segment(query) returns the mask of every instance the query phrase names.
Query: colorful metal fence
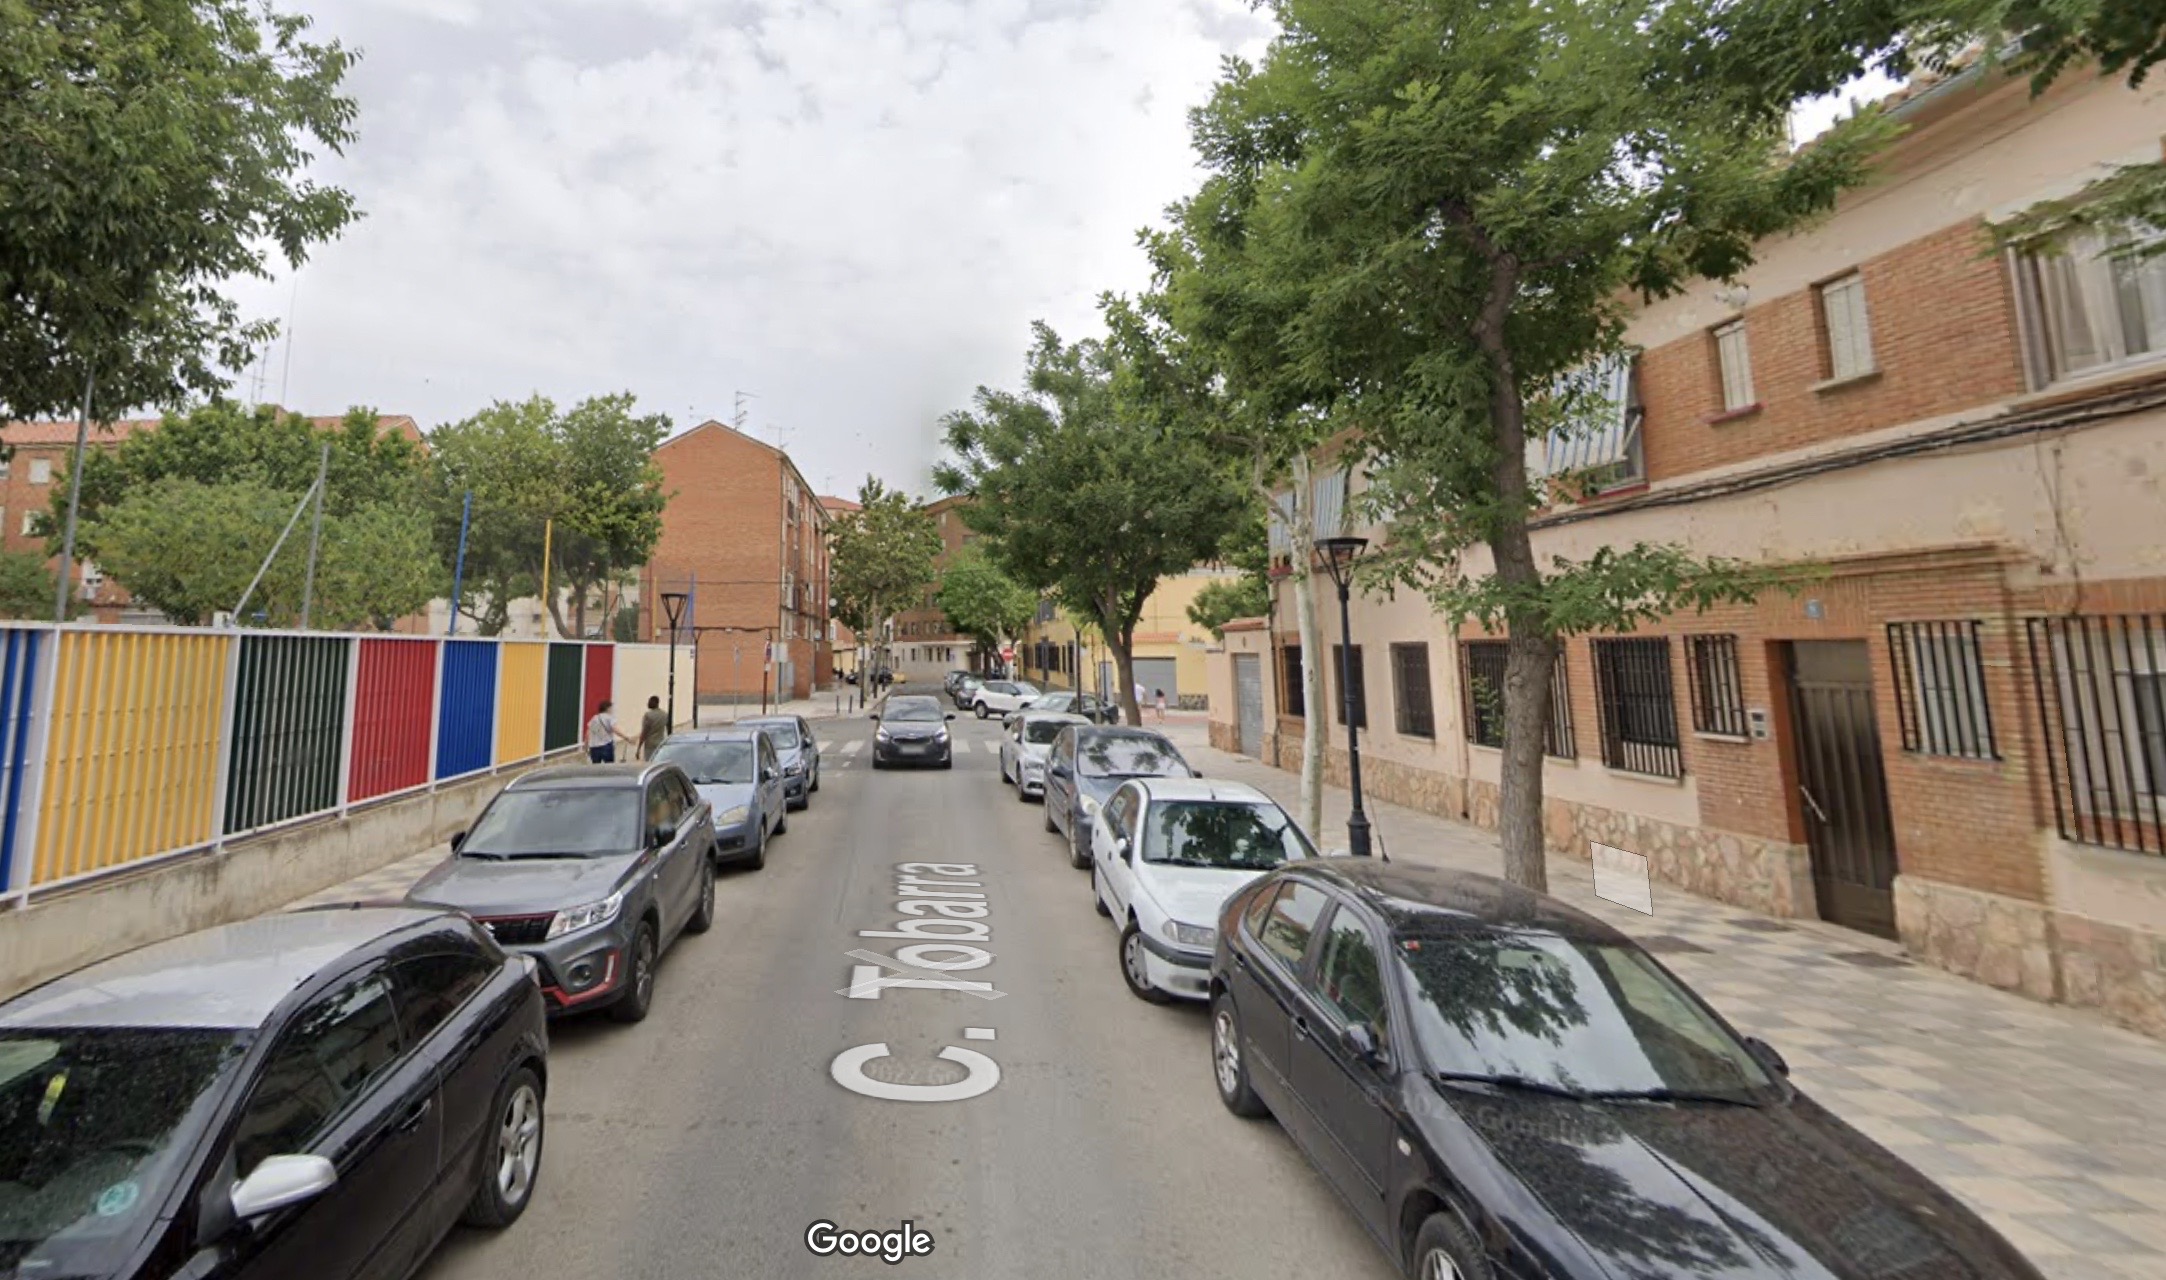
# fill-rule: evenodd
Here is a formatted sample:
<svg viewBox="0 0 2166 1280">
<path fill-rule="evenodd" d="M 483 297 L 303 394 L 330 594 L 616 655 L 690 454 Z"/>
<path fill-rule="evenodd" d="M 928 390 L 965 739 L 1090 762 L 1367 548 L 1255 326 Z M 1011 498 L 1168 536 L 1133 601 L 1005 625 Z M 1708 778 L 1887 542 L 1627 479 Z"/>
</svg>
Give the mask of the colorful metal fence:
<svg viewBox="0 0 2166 1280">
<path fill-rule="evenodd" d="M 0 901 L 221 843 L 230 838 L 347 809 L 576 746 L 584 713 L 613 694 L 617 647 L 604 644 L 162 628 L 19 625 L 0 631 Z"/>
</svg>

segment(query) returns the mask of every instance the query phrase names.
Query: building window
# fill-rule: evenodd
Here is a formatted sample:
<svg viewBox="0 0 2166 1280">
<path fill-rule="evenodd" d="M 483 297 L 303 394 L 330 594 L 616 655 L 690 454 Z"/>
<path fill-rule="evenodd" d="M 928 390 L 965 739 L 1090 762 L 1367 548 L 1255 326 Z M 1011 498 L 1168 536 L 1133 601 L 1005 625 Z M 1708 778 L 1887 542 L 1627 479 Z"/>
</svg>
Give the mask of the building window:
<svg viewBox="0 0 2166 1280">
<path fill-rule="evenodd" d="M 1281 715 L 1297 718 L 1305 718 L 1305 686 L 1303 674 L 1302 651 L 1300 645 L 1286 645 L 1281 650 Z"/>
<path fill-rule="evenodd" d="M 1904 750 L 1929 755 L 1985 760 L 1998 759 L 1982 669 L 1979 622 L 1898 622 L 1887 627 Z"/>
<path fill-rule="evenodd" d="M 2042 384 L 2093 370 L 2166 356 L 2166 255 L 2139 260 L 2117 252 L 2132 243 L 2126 235 L 2107 237 L 2094 234 L 2072 239 L 2060 253 L 2022 255 L 2017 261 L 2026 322 L 2025 340 L 2034 380 Z"/>
<path fill-rule="evenodd" d="M 2166 615 L 2035 618 L 2029 622 L 2028 648 L 2037 706 L 2046 725 L 2045 747 L 2058 829 L 2064 839 L 2135 852 L 2166 854 Z"/>
<path fill-rule="evenodd" d="M 26 537 L 34 535 L 36 523 L 36 511 L 26 511 L 21 514 L 20 533 Z"/>
<path fill-rule="evenodd" d="M 1568 429 L 1556 429 L 1528 441 L 1530 471 L 1540 477 L 1573 477 L 1575 486 L 1583 493 L 1601 493 L 1646 482 L 1642 426 L 1645 418 L 1636 357 L 1619 354 L 1583 368 L 1565 378 L 1563 391 L 1588 407 Z"/>
<path fill-rule="evenodd" d="M 1675 779 L 1683 775 L 1682 754 L 1677 725 L 1669 640 L 1665 638 L 1596 639 L 1592 644 L 1604 764 L 1614 769 Z"/>
<path fill-rule="evenodd" d="M 1354 717 L 1353 728 L 1367 729 L 1365 681 L 1362 646 L 1355 645 L 1344 651 L 1347 659 L 1343 680 L 1341 666 L 1342 646 L 1334 645 L 1332 649 L 1331 672 L 1335 718 L 1342 725 L 1346 724 L 1347 704 L 1351 700 Z"/>
<path fill-rule="evenodd" d="M 1504 745 L 1504 697 L 1507 645 L 1503 640 L 1463 641 L 1460 647 L 1463 722 L 1468 740 L 1478 745 L 1500 748 Z M 1565 651 L 1560 647 L 1550 686 L 1550 706 L 1544 734 L 1544 754 L 1554 758 L 1571 759 L 1576 755 Z"/>
<path fill-rule="evenodd" d="M 1696 732 L 1727 737 L 1744 738 L 1748 736 L 1736 635 L 1723 634 L 1686 636 L 1694 727 Z"/>
<path fill-rule="evenodd" d="M 29 481 L 35 485 L 42 485 L 50 483 L 52 472 L 52 462 L 48 459 L 39 458 L 31 460 L 29 471 Z"/>
<path fill-rule="evenodd" d="M 1713 332 L 1725 412 L 1736 412 L 1749 408 L 1756 404 L 1745 323 L 1740 318 L 1718 327 Z"/>
<path fill-rule="evenodd" d="M 1429 664 L 1429 646 L 1425 643 L 1392 643 L 1390 651 L 1395 711 L 1395 729 L 1401 735 L 1430 739 L 1436 738 Z"/>
<path fill-rule="evenodd" d="M 1822 318 L 1827 341 L 1829 379 L 1836 380 L 1855 378 L 1874 371 L 1875 367 L 1864 286 L 1861 274 L 1854 273 L 1821 286 L 1819 290 Z"/>
</svg>

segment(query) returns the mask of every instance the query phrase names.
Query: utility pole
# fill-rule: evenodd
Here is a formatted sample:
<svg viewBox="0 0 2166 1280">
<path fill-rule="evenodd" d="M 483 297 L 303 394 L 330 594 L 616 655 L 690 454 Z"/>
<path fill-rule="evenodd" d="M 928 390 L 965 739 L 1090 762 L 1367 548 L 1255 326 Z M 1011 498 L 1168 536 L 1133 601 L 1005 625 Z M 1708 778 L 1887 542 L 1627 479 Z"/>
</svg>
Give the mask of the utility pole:
<svg viewBox="0 0 2166 1280">
<path fill-rule="evenodd" d="M 300 630 L 310 630 L 312 611 L 313 588 L 319 559 L 325 495 L 332 445 L 327 442 L 322 447 L 319 464 L 319 471 L 314 488 L 314 507 L 311 538 L 304 580 L 304 591 L 300 621 Z"/>
</svg>

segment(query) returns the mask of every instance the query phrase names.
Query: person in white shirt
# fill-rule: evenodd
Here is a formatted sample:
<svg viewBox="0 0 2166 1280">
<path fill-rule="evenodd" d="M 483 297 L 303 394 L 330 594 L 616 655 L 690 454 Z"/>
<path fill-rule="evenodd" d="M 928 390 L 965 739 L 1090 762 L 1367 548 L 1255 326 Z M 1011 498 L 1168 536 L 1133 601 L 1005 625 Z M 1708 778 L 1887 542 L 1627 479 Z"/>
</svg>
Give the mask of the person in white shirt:
<svg viewBox="0 0 2166 1280">
<path fill-rule="evenodd" d="M 619 730 L 612 712 L 614 702 L 604 701 L 586 725 L 585 740 L 591 762 L 597 764 L 615 763 L 615 747 L 617 739 L 632 745 L 637 740 Z"/>
</svg>

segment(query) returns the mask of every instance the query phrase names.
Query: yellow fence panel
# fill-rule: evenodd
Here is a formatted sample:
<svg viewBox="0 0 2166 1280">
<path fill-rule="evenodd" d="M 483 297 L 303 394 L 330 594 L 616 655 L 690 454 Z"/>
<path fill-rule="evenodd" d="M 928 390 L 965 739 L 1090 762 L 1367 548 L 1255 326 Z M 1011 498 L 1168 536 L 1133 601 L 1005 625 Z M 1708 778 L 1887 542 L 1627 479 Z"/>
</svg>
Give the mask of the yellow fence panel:
<svg viewBox="0 0 2166 1280">
<path fill-rule="evenodd" d="M 502 651 L 498 690 L 496 761 L 501 764 L 534 758 L 542 753 L 548 643 L 504 641 Z"/>
<path fill-rule="evenodd" d="M 214 837 L 222 722 L 232 636 L 98 630 L 70 631 L 61 637 L 48 748 L 47 787 L 39 826 L 33 884 L 43 884 L 107 870 L 210 841 Z"/>
</svg>

